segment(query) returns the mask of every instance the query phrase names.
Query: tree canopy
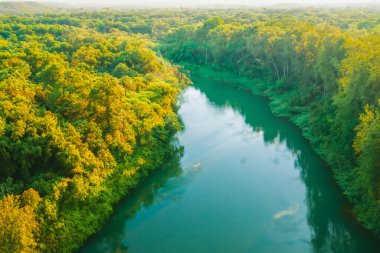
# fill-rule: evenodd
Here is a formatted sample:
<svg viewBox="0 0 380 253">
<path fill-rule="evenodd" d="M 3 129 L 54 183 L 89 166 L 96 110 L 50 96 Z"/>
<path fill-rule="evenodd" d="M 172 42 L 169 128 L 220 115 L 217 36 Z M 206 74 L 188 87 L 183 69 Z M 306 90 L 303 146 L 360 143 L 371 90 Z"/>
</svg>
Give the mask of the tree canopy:
<svg viewBox="0 0 380 253">
<path fill-rule="evenodd" d="M 134 186 L 140 178 L 161 165 L 177 148 L 171 144 L 174 134 L 182 128 L 176 113 L 177 94 L 189 81 L 185 75 L 162 57 L 178 63 L 232 73 L 247 80 L 238 87 L 270 97 L 272 110 L 280 116 L 288 117 L 299 127 L 318 153 L 329 163 L 341 187 L 350 200 L 359 219 L 380 236 L 380 147 L 379 143 L 380 55 L 380 22 L 378 10 L 360 9 L 296 9 L 214 10 L 134 10 L 116 11 L 56 10 L 44 13 L 0 16 L 0 252 L 70 252 L 78 248 L 88 236 L 95 232 L 112 210 L 112 206 Z"/>
</svg>

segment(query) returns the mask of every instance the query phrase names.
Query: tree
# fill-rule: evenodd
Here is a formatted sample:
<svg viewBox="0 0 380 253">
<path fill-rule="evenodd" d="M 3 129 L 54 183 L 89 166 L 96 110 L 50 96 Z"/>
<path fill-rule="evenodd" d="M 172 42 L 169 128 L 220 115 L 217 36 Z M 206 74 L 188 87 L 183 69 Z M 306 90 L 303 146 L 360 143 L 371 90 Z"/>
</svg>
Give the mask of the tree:
<svg viewBox="0 0 380 253">
<path fill-rule="evenodd" d="M 0 251 L 5 253 L 22 252 L 35 252 L 37 247 L 37 243 L 35 238 L 39 231 L 39 225 L 36 219 L 36 209 L 41 200 L 37 192 L 31 189 L 25 192 L 24 192 L 22 196 L 17 196 L 9 195 L 0 201 Z"/>
<path fill-rule="evenodd" d="M 380 126 L 380 98 L 377 108 L 372 108 L 367 105 L 365 107 L 365 112 L 360 115 L 360 124 L 355 128 L 356 132 L 356 136 L 354 144 L 355 151 L 359 158 L 359 167 L 357 176 L 362 180 L 360 187 L 368 188 L 364 191 L 374 197 L 378 201 L 380 198 Z"/>
</svg>

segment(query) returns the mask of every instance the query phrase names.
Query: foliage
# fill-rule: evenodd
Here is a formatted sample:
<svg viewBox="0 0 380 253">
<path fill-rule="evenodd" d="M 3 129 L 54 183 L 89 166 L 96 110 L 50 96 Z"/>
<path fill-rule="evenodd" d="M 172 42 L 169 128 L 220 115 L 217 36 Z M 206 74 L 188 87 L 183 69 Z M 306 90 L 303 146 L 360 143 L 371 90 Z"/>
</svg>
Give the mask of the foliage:
<svg viewBox="0 0 380 253">
<path fill-rule="evenodd" d="M 112 206 L 134 186 L 142 176 L 159 167 L 175 149 L 171 144 L 172 137 L 181 127 L 176 114 L 176 100 L 179 90 L 188 82 L 186 77 L 152 51 L 150 41 L 118 31 L 108 34 L 99 33 L 90 28 L 51 24 L 34 24 L 33 18 L 17 17 L 15 21 L 8 21 L 14 18 L 4 16 L 0 22 L 1 31 L 0 42 L 0 241 L 0 252 L 70 252 L 79 247 L 88 236 L 96 232 L 112 210 Z"/>
<path fill-rule="evenodd" d="M 331 166 L 343 190 L 354 205 L 359 218 L 369 228 L 380 236 L 380 163 L 378 109 L 374 109 L 380 97 L 380 25 L 365 25 L 377 23 L 370 12 L 351 21 L 358 25 L 341 26 L 354 11 L 341 11 L 337 17 L 332 10 L 322 18 L 318 9 L 313 14 L 305 10 L 296 14 L 292 11 L 273 10 L 271 14 L 259 14 L 247 13 L 246 19 L 239 17 L 237 12 L 224 13 L 220 16 L 225 21 L 211 17 L 202 24 L 180 27 L 169 32 L 160 44 L 160 52 L 175 62 L 184 62 L 188 65 L 196 65 L 216 71 L 225 71 L 212 75 L 218 79 L 223 79 L 226 71 L 235 74 L 234 83 L 240 88 L 268 96 L 271 100 L 270 106 L 277 115 L 288 117 L 303 130 L 304 136 L 310 140 L 316 150 Z M 237 18 L 232 22 L 227 22 L 233 14 Z M 202 74 L 206 71 L 195 71 Z"/>
<path fill-rule="evenodd" d="M 36 215 L 35 210 L 41 201 L 39 194 L 35 190 L 29 189 L 20 196 L 9 195 L 0 201 L 0 248 L 1 252 L 34 252 L 37 247 L 37 243 L 35 239 L 39 231 L 39 224 L 36 219 Z"/>
<path fill-rule="evenodd" d="M 96 11 L 76 10 L 68 11 L 55 9 L 51 12 L 29 15 L 0 15 L 0 248 L 1 252 L 69 252 L 78 248 L 88 236 L 95 232 L 112 210 L 112 206 L 132 188 L 141 178 L 160 166 L 176 148 L 170 144 L 173 135 L 182 127 L 175 113 L 176 96 L 188 79 L 160 56 L 162 55 L 176 62 L 185 62 L 202 68 L 195 71 L 221 79 L 234 79 L 239 88 L 270 97 L 273 111 L 280 115 L 288 117 L 299 126 L 318 152 L 331 166 L 343 190 L 354 205 L 359 219 L 380 236 L 379 100 L 380 96 L 380 28 L 378 10 L 277 9 L 237 10 L 133 10 L 120 11 L 102 10 Z"/>
</svg>

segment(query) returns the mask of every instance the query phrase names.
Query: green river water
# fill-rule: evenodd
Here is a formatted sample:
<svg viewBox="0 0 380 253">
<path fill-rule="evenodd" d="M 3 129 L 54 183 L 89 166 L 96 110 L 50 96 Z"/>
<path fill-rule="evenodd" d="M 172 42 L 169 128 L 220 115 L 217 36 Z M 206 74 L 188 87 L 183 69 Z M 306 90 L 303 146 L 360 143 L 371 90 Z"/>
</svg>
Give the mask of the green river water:
<svg viewBox="0 0 380 253">
<path fill-rule="evenodd" d="M 352 215 L 348 204 L 333 179 L 330 171 L 315 153 L 296 127 L 285 119 L 276 117 L 270 112 L 267 99 L 243 92 L 223 83 L 202 79 L 194 78 L 194 85 L 185 90 L 180 101 L 181 108 L 179 112 L 186 129 L 178 135 L 179 144 L 184 147 L 184 155 L 177 159 L 173 158 L 163 169 L 155 173 L 145 180 L 123 201 L 116 207 L 113 215 L 98 234 L 90 238 L 79 252 L 84 253 L 112 252 L 147 253 L 282 253 L 330 252 L 341 253 L 380 253 L 380 242 L 356 222 Z"/>
</svg>

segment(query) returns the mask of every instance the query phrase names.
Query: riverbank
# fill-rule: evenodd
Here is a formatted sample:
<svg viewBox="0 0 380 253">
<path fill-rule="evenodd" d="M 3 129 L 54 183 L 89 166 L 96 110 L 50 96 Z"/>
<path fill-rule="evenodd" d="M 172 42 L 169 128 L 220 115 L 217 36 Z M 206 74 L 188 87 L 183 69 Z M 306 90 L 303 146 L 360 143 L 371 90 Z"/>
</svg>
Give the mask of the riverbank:
<svg viewBox="0 0 380 253">
<path fill-rule="evenodd" d="M 380 241 L 373 237 L 346 212 L 349 207 L 325 164 L 314 151 L 295 125 L 284 118 L 274 116 L 268 105 L 268 99 L 239 90 L 227 83 L 219 82 L 193 75 L 193 85 L 185 89 L 179 101 L 179 114 L 184 124 L 184 130 L 177 135 L 179 143 L 184 147 L 184 154 L 180 161 L 178 171 L 174 166 L 172 174 L 167 168 L 148 178 L 148 183 L 139 185 L 132 195 L 118 203 L 112 216 L 101 229 L 79 252 L 84 253 L 111 252 L 150 253 L 234 252 L 239 253 L 254 252 L 261 253 L 268 252 L 301 253 L 308 252 L 365 253 L 377 253 Z"/>
<path fill-rule="evenodd" d="M 334 167 L 334 163 L 331 161 L 331 157 L 327 153 L 324 146 L 318 145 L 310 131 L 310 126 L 308 121 L 310 117 L 307 107 L 293 107 L 287 99 L 291 94 L 285 92 L 282 94 L 276 91 L 276 83 L 270 82 L 263 80 L 250 79 L 244 76 L 240 76 L 232 72 L 216 70 L 211 66 L 207 65 L 197 65 L 186 62 L 180 62 L 179 64 L 184 66 L 189 72 L 190 76 L 194 75 L 213 80 L 229 84 L 240 90 L 254 94 L 263 96 L 269 99 L 269 104 L 272 111 L 276 116 L 284 117 L 288 119 L 298 127 L 301 131 L 303 136 L 308 140 L 315 151 L 328 165 L 343 194 L 347 197 L 352 206 L 352 211 L 358 221 L 367 229 L 374 233 L 376 237 L 380 238 L 380 231 L 375 220 L 369 220 L 369 217 L 376 218 L 372 215 L 368 216 L 368 210 L 364 208 L 370 206 L 369 210 L 377 210 L 377 204 L 370 198 L 364 201 L 360 201 L 357 199 L 353 199 L 352 192 L 356 190 L 352 184 L 349 184 L 350 180 L 355 177 L 356 170 L 342 170 Z"/>
<path fill-rule="evenodd" d="M 133 189 L 139 181 L 153 170 L 159 169 L 177 148 L 172 142 L 174 135 L 183 128 L 176 114 L 177 97 L 189 80 L 150 48 L 152 41 L 123 33 L 100 33 L 82 24 L 77 27 L 60 24 L 61 16 L 48 19 L 57 23 L 40 24 L 43 17 L 12 17 L 2 16 L 0 25 L 7 26 L 7 37 L 0 39 L 0 150 L 0 252 L 71 252 L 79 248 L 89 236 L 97 232 L 112 212 L 116 203 Z"/>
<path fill-rule="evenodd" d="M 251 79 L 245 76 L 240 76 L 231 72 L 216 70 L 212 67 L 208 65 L 197 65 L 186 62 L 180 62 L 179 64 L 184 66 L 189 71 L 189 75 L 196 75 L 213 80 L 229 84 L 240 90 L 256 95 L 264 96 L 270 100 L 269 104 L 273 113 L 277 116 L 287 118 L 301 129 L 304 136 L 305 137 L 310 140 L 309 130 L 304 119 L 306 112 L 299 108 L 293 108 L 285 99 L 290 95 L 288 94 L 281 96 L 274 91 L 276 87 L 275 83 L 259 79 Z"/>
</svg>

